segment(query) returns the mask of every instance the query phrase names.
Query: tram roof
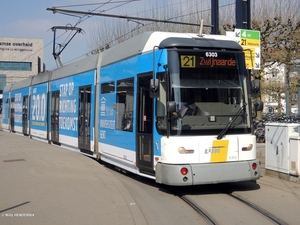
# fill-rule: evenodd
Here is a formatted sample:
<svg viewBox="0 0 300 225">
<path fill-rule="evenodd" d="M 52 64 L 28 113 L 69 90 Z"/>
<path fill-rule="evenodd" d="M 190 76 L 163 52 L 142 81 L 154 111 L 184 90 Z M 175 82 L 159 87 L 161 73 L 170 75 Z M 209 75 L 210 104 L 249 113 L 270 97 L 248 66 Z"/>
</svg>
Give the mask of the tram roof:
<svg viewBox="0 0 300 225">
<path fill-rule="evenodd" d="M 28 77 L 30 78 L 27 78 L 18 82 L 14 83 L 13 84 L 11 90 L 16 90 L 22 88 L 30 87 L 31 86 L 32 78 L 33 77 Z"/>
<path fill-rule="evenodd" d="M 70 75 L 78 74 L 92 70 L 97 68 L 98 58 L 99 55 L 97 53 L 96 55 L 92 55 L 81 60 L 64 66 L 56 69 L 52 72 L 51 80 L 53 80 Z"/>
<path fill-rule="evenodd" d="M 204 35 L 200 37 L 196 34 L 188 33 L 160 32 L 157 31 L 153 32 L 145 32 L 127 40 L 102 52 L 85 58 L 79 61 L 75 62 L 54 70 L 50 80 L 54 80 L 64 76 L 77 74 L 95 69 L 99 66 L 99 61 L 101 57 L 101 67 L 144 53 L 153 51 L 154 46 L 162 48 L 183 47 L 216 48 L 222 48 L 242 50 L 242 47 L 232 39 L 226 36 L 220 35 Z"/>
<path fill-rule="evenodd" d="M 104 52 L 103 59 L 101 65 L 104 66 L 139 54 L 148 52 L 153 51 L 154 45 L 161 48 L 180 47 L 193 47 L 220 48 L 235 49 L 242 50 L 242 47 L 236 42 L 232 39 L 226 36 L 222 35 L 204 35 L 200 37 L 196 34 L 190 33 L 161 32 L 160 32 L 145 32 L 127 40 L 105 51 Z"/>
<path fill-rule="evenodd" d="M 41 84 L 39 83 L 44 83 L 50 80 L 51 78 L 52 71 L 48 71 L 41 73 L 36 76 L 34 76 L 32 81 L 32 85 Z"/>
<path fill-rule="evenodd" d="M 4 93 L 10 91 L 12 87 L 12 84 L 7 85 L 5 86 L 3 91 Z"/>
</svg>

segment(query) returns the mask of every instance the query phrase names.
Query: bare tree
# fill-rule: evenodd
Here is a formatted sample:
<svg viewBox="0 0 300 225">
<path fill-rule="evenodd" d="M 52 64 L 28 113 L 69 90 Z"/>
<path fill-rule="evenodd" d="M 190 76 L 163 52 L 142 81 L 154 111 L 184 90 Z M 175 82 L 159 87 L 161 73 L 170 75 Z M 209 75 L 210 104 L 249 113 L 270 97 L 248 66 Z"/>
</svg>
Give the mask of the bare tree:
<svg viewBox="0 0 300 225">
<path fill-rule="evenodd" d="M 299 48 L 300 38 L 300 19 L 299 14 L 300 4 L 300 0 L 272 0 L 272 4 L 267 0 L 252 0 L 251 10 L 252 12 L 252 29 L 260 31 L 261 35 L 261 70 L 254 71 L 254 76 L 261 80 L 262 87 L 262 93 L 275 93 L 279 102 L 278 93 L 284 93 L 287 87 L 291 92 L 293 96 L 297 90 L 293 85 L 289 86 L 289 74 L 295 66 L 299 64 L 300 54 Z M 140 21 L 113 19 L 104 19 L 102 18 L 99 23 L 95 24 L 92 30 L 93 34 L 90 43 L 91 49 L 103 50 L 140 33 L 147 31 L 161 31 L 184 32 L 199 33 L 199 27 L 162 23 L 157 23 Z M 135 14 L 136 17 L 150 18 L 195 23 L 200 24 L 202 18 L 205 24 L 210 24 L 210 0 L 201 1 L 195 0 L 193 1 L 186 1 L 181 3 L 171 4 L 167 1 L 162 1 L 147 8 L 147 10 Z M 220 24 L 220 33 L 225 35 L 225 31 L 232 31 L 235 27 L 235 2 L 233 1 L 220 6 L 219 12 Z M 280 85 L 274 86 L 274 82 L 268 82 L 273 80 L 273 73 L 266 84 L 264 78 L 267 73 L 265 69 L 275 64 L 279 66 L 283 64 L 287 66 L 287 71 L 286 75 L 287 81 L 286 85 Z M 204 33 L 210 33 L 210 28 L 205 28 Z"/>
<path fill-rule="evenodd" d="M 300 64 L 300 53 L 299 49 L 300 39 L 300 19 L 299 17 L 300 1 L 294 0 L 289 0 L 283 1 L 277 0 L 273 0 L 271 5 L 269 0 L 252 0 L 252 29 L 260 31 L 261 35 L 260 41 L 261 45 L 261 70 L 254 71 L 254 76 L 261 80 L 262 93 L 277 101 L 279 107 L 281 103 L 280 93 L 291 93 L 292 98 L 297 93 L 297 89 L 295 85 L 295 81 L 291 82 L 291 78 L 290 75 L 296 66 Z M 275 70 L 270 70 L 274 65 L 277 67 L 281 67 L 284 65 L 286 69 L 283 77 L 281 77 L 282 81 L 278 83 L 278 74 L 273 72 Z M 230 19 L 223 24 L 223 30 L 232 30 L 235 28 L 235 24 Z M 278 108 L 280 112 L 281 107 Z"/>
<path fill-rule="evenodd" d="M 99 23 L 93 25 L 91 29 L 92 34 L 89 45 L 92 49 L 103 49 L 104 46 L 112 46 L 124 41 L 125 40 L 140 33 L 147 31 L 165 31 L 174 32 L 199 33 L 199 27 L 195 26 L 190 26 L 167 23 L 146 22 L 142 20 L 137 21 L 120 19 L 104 19 L 102 18 Z M 152 6 L 142 13 L 136 13 L 134 17 L 151 18 L 189 23 L 198 24 L 200 25 L 202 18 L 205 24 L 210 24 L 210 5 L 207 3 L 211 0 L 200 1 L 194 0 L 195 1 L 187 1 L 183 3 L 179 2 L 175 4 L 171 4 L 166 1 L 161 1 Z M 210 33 L 210 28 L 205 28 L 203 32 Z"/>
<path fill-rule="evenodd" d="M 256 17 L 252 22 L 253 29 L 261 31 L 261 71 L 256 71 L 255 76 L 260 79 L 261 79 L 262 83 L 265 82 L 264 77 L 268 74 L 266 69 L 275 65 L 281 66 L 284 65 L 285 69 L 283 80 L 285 82 L 281 82 L 281 86 L 273 83 L 272 80 L 276 80 L 276 76 L 272 78 L 270 83 L 262 85 L 264 93 L 278 96 L 278 106 L 280 106 L 281 102 L 280 93 L 286 93 L 286 101 L 290 100 L 290 93 L 293 97 L 297 91 L 295 85 L 291 84 L 291 80 L 290 76 L 295 66 L 299 64 L 300 54 L 298 50 L 300 41 L 299 35 L 300 27 L 300 22 L 298 12 L 300 6 L 299 2 L 291 1 L 284 1 L 284 6 L 282 1 L 274 1 L 274 11 L 270 10 L 270 9 L 260 13 L 261 17 Z M 270 7 L 269 2 L 266 6 Z M 280 112 L 281 107 L 278 107 L 279 111 Z M 291 104 L 288 102 L 288 107 Z M 266 13 L 270 11 L 270 14 Z M 287 108 L 288 111 L 290 107 Z"/>
</svg>

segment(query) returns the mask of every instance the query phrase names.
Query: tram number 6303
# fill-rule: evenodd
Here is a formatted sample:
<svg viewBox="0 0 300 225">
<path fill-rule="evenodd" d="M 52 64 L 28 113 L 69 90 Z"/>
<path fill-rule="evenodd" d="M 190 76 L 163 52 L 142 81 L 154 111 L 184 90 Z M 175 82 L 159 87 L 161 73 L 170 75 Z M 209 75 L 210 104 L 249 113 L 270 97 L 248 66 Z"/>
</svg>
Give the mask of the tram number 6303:
<svg viewBox="0 0 300 225">
<path fill-rule="evenodd" d="M 205 55 L 207 57 L 218 57 L 218 53 L 216 52 L 206 52 Z"/>
</svg>

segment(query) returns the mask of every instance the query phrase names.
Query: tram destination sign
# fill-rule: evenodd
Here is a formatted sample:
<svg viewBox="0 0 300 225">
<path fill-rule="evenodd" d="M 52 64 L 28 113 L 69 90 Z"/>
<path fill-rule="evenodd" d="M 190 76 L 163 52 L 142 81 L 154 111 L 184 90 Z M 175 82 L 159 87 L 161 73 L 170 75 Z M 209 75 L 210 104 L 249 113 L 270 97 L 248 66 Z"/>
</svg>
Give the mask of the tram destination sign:
<svg viewBox="0 0 300 225">
<path fill-rule="evenodd" d="M 225 54 L 220 52 L 214 51 L 206 51 L 208 52 L 204 52 L 196 54 L 181 54 L 180 57 L 180 62 L 181 68 L 197 68 L 201 67 L 218 68 L 235 68 L 237 67 L 237 63 L 234 55 L 232 54 Z"/>
</svg>

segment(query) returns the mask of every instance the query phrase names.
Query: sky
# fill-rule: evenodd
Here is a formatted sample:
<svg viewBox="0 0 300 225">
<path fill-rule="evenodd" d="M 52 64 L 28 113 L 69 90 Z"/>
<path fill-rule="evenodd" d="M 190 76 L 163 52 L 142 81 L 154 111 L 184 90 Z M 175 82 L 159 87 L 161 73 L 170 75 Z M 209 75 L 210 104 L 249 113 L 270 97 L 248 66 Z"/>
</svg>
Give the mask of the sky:
<svg viewBox="0 0 300 225">
<path fill-rule="evenodd" d="M 93 11 L 98 7 L 97 12 L 118 15 L 127 15 L 132 16 L 142 15 L 146 12 L 151 10 L 153 5 L 154 9 L 158 2 L 162 5 L 167 7 L 169 6 L 178 7 L 186 5 L 194 1 L 188 0 L 49 0 L 45 1 L 41 0 L 32 0 L 28 1 L 20 0 L 2 0 L 0 10 L 0 36 L 5 37 L 28 38 L 40 38 L 44 40 L 44 62 L 47 70 L 51 70 L 59 67 L 58 63 L 54 60 L 53 54 L 53 37 L 54 33 L 51 28 L 55 26 L 75 26 L 80 17 L 65 15 L 47 10 L 47 8 L 55 7 L 69 10 L 86 11 Z M 84 32 L 76 34 L 60 55 L 62 61 L 64 65 L 82 58 L 92 51 L 91 44 L 92 28 L 95 28 L 95 23 L 99 23 L 103 17 L 98 17 L 94 16 L 87 19 L 77 25 L 77 27 L 82 28 Z M 56 44 L 64 44 L 70 39 L 70 33 L 63 30 L 57 30 L 56 35 Z M 205 1 L 210 4 L 211 0 L 194 0 L 195 4 L 204 4 Z M 235 0 L 219 0 L 219 5 L 230 2 Z M 112 20 L 116 20 L 116 18 L 109 18 Z"/>
<path fill-rule="evenodd" d="M 99 3 L 112 2 L 112 3 L 103 5 L 97 10 L 104 10 L 104 13 L 111 14 L 123 15 L 125 14 L 135 16 L 133 13 L 147 11 L 147 6 L 155 4 L 157 0 L 135 0 L 129 3 L 125 4 L 126 0 L 47 0 L 49 1 L 33 0 L 28 1 L 20 0 L 5 0 L 1 2 L 0 15 L 0 36 L 5 37 L 28 38 L 40 38 L 44 40 L 44 61 L 47 70 L 51 70 L 57 68 L 58 64 L 56 63 L 52 54 L 53 50 L 53 36 L 54 32 L 50 29 L 54 26 L 65 26 L 70 25 L 74 26 L 78 21 L 79 17 L 70 16 L 52 12 L 45 9 L 54 7 L 87 4 L 84 6 L 76 6 L 64 8 L 63 9 L 83 11 L 92 11 L 101 5 L 92 5 L 92 3 Z M 73 61 L 91 51 L 92 50 L 88 43 L 90 39 L 91 29 L 93 22 L 96 18 L 92 17 L 85 20 L 76 27 L 82 28 L 84 32 L 75 35 L 75 36 L 61 54 L 61 57 L 63 64 Z M 69 31 L 66 35 L 64 30 L 57 30 L 56 36 L 59 37 L 62 33 L 64 35 L 56 40 L 56 43 L 67 43 Z M 164 0 L 167 1 L 174 2 L 179 0 Z M 110 18 L 113 20 L 116 18 Z"/>
</svg>

